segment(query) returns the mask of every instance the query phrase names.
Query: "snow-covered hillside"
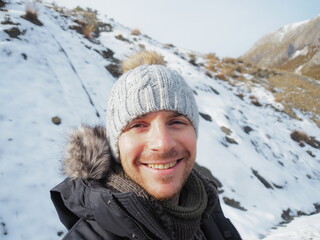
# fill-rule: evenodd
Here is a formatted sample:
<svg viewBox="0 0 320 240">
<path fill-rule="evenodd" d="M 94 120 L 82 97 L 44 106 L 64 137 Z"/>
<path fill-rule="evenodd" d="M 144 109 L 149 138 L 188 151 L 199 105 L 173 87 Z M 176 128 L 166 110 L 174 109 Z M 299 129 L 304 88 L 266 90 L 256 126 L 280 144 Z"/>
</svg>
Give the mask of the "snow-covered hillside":
<svg viewBox="0 0 320 240">
<path fill-rule="evenodd" d="M 320 129 L 307 117 L 296 109 L 296 113 L 301 120 L 296 120 L 283 113 L 282 106 L 274 101 L 272 94 L 259 85 L 253 84 L 249 87 L 245 84 L 232 85 L 228 82 L 209 77 L 201 64 L 191 64 L 192 52 L 168 45 L 164 45 L 142 34 L 132 34 L 132 30 L 125 27 L 110 19 L 101 17 L 104 23 L 97 38 L 89 40 L 76 31 L 80 17 L 71 12 L 46 4 L 37 3 L 38 17 L 41 24 L 37 25 L 25 19 L 25 1 L 0 1 L 0 180 L 1 184 L 0 197 L 0 238 L 6 240 L 32 239 L 38 240 L 60 239 L 66 232 L 59 220 L 50 199 L 49 190 L 63 179 L 59 171 L 59 165 L 68 132 L 82 123 L 93 124 L 104 124 L 106 102 L 110 89 L 116 78 L 118 61 L 143 48 L 156 51 L 163 55 L 168 65 L 182 74 L 194 91 L 201 115 L 197 161 L 210 169 L 221 184 L 219 189 L 223 209 L 239 230 L 244 239 L 260 239 L 266 236 L 270 239 L 291 239 L 289 231 L 286 237 L 277 238 L 278 231 L 270 230 L 283 222 L 292 220 L 296 216 L 320 212 L 320 158 L 319 143 Z M 307 137 L 298 142 L 292 140 L 293 133 L 304 132 Z M 197 58 L 196 62 L 204 63 L 205 59 Z M 253 77 L 247 74 L 242 77 L 249 79 Z"/>
</svg>

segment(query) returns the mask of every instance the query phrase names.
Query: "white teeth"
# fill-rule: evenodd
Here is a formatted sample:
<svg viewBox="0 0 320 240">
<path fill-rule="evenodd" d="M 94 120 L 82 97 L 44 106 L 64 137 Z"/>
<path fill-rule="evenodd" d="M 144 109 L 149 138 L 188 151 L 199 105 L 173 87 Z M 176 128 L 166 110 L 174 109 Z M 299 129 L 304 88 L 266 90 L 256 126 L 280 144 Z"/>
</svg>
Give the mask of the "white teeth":
<svg viewBox="0 0 320 240">
<path fill-rule="evenodd" d="M 158 169 L 162 170 L 171 168 L 176 165 L 177 161 L 175 161 L 170 163 L 164 164 L 147 164 L 147 166 L 151 168 Z"/>
</svg>

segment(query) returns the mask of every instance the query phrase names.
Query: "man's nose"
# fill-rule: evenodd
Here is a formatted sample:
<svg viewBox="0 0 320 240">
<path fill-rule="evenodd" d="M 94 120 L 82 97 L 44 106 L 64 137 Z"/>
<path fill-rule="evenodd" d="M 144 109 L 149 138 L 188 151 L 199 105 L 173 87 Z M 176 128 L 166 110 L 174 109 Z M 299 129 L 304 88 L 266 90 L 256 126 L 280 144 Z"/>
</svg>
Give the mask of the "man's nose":
<svg viewBox="0 0 320 240">
<path fill-rule="evenodd" d="M 176 142 L 172 133 L 168 127 L 164 124 L 160 124 L 156 123 L 158 124 L 151 125 L 149 133 L 149 142 L 148 140 L 149 148 L 152 151 L 162 152 L 161 153 L 167 152 L 175 147 L 176 143 Z"/>
</svg>

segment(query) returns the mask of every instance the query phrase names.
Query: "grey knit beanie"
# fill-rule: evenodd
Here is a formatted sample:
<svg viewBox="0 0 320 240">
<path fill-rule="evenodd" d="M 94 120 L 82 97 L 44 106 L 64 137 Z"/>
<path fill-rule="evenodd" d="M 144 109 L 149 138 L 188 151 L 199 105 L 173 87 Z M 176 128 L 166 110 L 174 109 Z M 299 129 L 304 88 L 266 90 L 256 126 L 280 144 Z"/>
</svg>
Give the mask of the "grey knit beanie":
<svg viewBox="0 0 320 240">
<path fill-rule="evenodd" d="M 107 107 L 106 128 L 107 138 L 109 142 L 112 154 L 119 163 L 120 161 L 119 156 L 118 141 L 121 134 L 124 129 L 130 122 L 138 117 L 148 113 L 163 110 L 175 111 L 187 117 L 193 126 L 197 136 L 199 119 L 198 109 L 192 91 L 180 74 L 173 70 L 161 65 L 141 65 L 123 74 L 116 82 L 112 88 Z"/>
</svg>

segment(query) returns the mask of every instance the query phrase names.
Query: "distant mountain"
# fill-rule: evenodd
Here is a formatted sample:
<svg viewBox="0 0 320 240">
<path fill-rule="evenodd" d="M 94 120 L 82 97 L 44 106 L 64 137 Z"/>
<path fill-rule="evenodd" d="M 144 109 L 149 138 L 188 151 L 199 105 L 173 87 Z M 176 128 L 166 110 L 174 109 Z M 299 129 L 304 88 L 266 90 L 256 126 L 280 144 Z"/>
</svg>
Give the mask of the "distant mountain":
<svg viewBox="0 0 320 240">
<path fill-rule="evenodd" d="M 265 36 L 261 39 L 246 53 L 240 58 L 259 66 L 269 67 L 273 67 L 293 72 L 314 78 L 315 79 L 320 80 L 320 15 L 310 20 L 292 24 L 283 27 L 276 31 Z"/>
</svg>

